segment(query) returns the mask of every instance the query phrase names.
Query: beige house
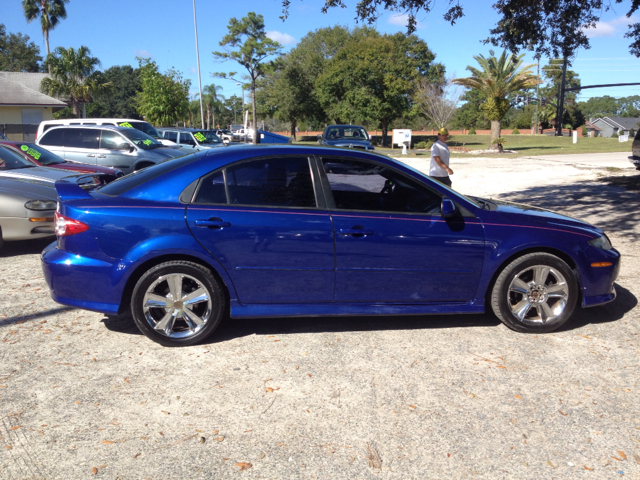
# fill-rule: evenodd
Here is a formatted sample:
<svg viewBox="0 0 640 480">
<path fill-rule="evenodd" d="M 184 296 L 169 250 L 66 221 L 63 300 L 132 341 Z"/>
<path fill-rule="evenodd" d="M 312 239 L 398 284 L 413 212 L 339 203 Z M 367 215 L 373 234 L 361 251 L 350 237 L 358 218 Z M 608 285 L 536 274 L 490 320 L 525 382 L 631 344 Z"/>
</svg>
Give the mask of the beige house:
<svg viewBox="0 0 640 480">
<path fill-rule="evenodd" d="M 65 102 L 41 93 L 40 86 L 42 79 L 49 75 L 45 73 L 0 72 L 0 131 L 11 140 L 26 141 L 33 141 L 40 121 L 53 119 L 53 112 L 68 106 Z"/>
</svg>

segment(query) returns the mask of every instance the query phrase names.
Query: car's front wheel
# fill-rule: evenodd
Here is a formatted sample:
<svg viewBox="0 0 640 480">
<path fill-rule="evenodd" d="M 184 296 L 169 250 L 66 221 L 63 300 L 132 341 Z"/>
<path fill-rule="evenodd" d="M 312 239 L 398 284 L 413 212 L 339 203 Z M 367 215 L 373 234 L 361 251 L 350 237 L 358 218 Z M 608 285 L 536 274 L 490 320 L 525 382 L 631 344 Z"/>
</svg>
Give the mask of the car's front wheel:
<svg viewBox="0 0 640 480">
<path fill-rule="evenodd" d="M 518 258 L 505 267 L 497 279 L 492 292 L 491 303 L 494 313 L 506 326 L 516 331 L 528 333 L 545 333 L 555 330 L 567 322 L 574 311 L 578 296 L 578 286 L 574 273 L 564 261 L 554 255 L 546 253 L 532 253 Z"/>
<path fill-rule="evenodd" d="M 141 332 L 152 340 L 165 346 L 186 346 L 195 344 L 209 337 L 218 326 L 225 310 L 225 297 L 220 286 L 208 269 L 195 263 L 183 261 L 169 261 L 156 266 L 147 271 L 138 281 L 133 292 L 131 305 L 134 321 Z"/>
</svg>

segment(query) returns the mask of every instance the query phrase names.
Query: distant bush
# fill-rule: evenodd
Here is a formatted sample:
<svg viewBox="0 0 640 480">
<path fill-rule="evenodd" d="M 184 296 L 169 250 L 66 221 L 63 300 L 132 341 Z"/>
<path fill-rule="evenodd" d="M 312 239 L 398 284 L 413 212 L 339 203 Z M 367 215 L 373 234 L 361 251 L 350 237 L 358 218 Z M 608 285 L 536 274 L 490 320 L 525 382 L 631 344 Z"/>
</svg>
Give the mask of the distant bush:
<svg viewBox="0 0 640 480">
<path fill-rule="evenodd" d="M 617 138 L 620 136 L 615 132 L 610 136 L 613 138 Z"/>
<path fill-rule="evenodd" d="M 429 141 L 422 141 L 415 144 L 415 148 L 422 149 L 431 149 L 432 145 L 433 147 L 433 142 Z"/>
<path fill-rule="evenodd" d="M 629 134 L 630 138 L 634 138 L 636 134 L 636 132 L 632 127 L 629 132 Z"/>
<path fill-rule="evenodd" d="M 586 137 L 587 135 L 588 137 L 588 134 L 586 126 L 582 126 L 582 136 Z"/>
<path fill-rule="evenodd" d="M 514 128 L 512 132 L 513 135 L 519 135 L 520 133 L 518 129 L 516 128 Z"/>
<path fill-rule="evenodd" d="M 468 134 L 471 135 L 475 135 L 476 133 L 475 129 L 473 127 L 469 129 Z"/>
</svg>

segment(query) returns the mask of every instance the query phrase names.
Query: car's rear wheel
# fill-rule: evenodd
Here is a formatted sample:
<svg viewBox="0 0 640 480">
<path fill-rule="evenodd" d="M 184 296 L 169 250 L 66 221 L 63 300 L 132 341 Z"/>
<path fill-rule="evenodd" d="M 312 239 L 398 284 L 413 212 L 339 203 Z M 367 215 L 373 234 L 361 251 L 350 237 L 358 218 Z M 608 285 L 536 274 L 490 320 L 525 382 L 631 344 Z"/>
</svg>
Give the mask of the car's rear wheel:
<svg viewBox="0 0 640 480">
<path fill-rule="evenodd" d="M 142 333 L 152 340 L 165 346 L 186 346 L 195 344 L 209 337 L 218 326 L 225 310 L 225 297 L 221 287 L 208 269 L 195 263 L 183 261 L 171 261 L 156 266 L 147 271 L 138 281 L 133 291 L 131 308 L 135 322 Z"/>
<path fill-rule="evenodd" d="M 578 295 L 578 285 L 574 274 L 570 267 L 561 259 L 548 253 L 532 253 L 518 258 L 505 267 L 497 279 L 492 292 L 491 302 L 494 313 L 506 326 L 516 331 L 528 333 L 545 333 L 555 330 L 567 322 L 574 311 Z"/>
</svg>

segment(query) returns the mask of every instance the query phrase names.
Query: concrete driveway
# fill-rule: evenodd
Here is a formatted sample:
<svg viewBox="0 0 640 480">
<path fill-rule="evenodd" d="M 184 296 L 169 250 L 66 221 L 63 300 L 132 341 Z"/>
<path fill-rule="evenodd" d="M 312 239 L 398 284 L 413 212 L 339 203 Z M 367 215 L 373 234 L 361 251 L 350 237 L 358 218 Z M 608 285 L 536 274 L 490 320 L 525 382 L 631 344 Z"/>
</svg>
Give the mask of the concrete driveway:
<svg viewBox="0 0 640 480">
<path fill-rule="evenodd" d="M 599 166 L 556 157 L 552 159 L 452 159 L 454 186 L 463 192 L 528 203 L 565 212 L 603 226 L 624 257 L 614 303 L 577 311 L 568 327 L 547 335 L 522 335 L 504 328 L 493 315 L 287 319 L 226 321 L 209 344 L 179 349 L 162 348 L 139 334 L 128 317 L 112 318 L 55 304 L 49 297 L 39 264 L 39 254 L 46 241 L 4 246 L 0 260 L 0 479 L 220 479 L 224 478 L 299 479 L 558 478 L 640 478 L 640 349 L 639 280 L 640 196 L 597 180 L 612 174 Z M 424 159 L 406 161 L 424 169 Z M 637 175 L 629 167 L 615 175 Z"/>
</svg>

